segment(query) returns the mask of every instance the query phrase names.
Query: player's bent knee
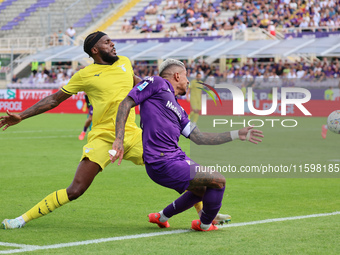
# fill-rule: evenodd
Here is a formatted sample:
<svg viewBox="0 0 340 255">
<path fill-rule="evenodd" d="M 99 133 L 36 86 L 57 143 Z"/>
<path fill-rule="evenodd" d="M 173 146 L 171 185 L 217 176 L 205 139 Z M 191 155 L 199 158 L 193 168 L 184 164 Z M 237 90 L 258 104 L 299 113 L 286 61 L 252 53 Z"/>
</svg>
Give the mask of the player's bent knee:
<svg viewBox="0 0 340 255">
<path fill-rule="evenodd" d="M 224 176 L 220 173 L 216 172 L 213 174 L 213 178 L 215 179 L 216 188 L 220 189 L 224 188 L 226 184 L 226 180 Z"/>
<path fill-rule="evenodd" d="M 74 200 L 80 197 L 80 196 L 87 190 L 80 187 L 76 188 L 70 187 L 68 188 L 67 189 L 67 194 L 70 201 Z"/>
</svg>

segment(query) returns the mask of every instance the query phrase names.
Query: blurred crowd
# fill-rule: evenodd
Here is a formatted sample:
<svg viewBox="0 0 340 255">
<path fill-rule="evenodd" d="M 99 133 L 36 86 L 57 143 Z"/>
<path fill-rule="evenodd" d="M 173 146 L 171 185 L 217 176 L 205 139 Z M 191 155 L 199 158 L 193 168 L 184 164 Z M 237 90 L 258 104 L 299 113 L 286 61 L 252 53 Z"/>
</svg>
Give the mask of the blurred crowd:
<svg viewBox="0 0 340 255">
<path fill-rule="evenodd" d="M 299 28 L 306 31 L 313 27 L 313 31 L 322 31 L 324 27 L 331 30 L 336 30 L 340 25 L 340 1 L 330 0 L 319 1 L 285 0 L 224 0 L 211 1 L 205 0 L 168 0 L 165 6 L 161 11 L 156 4 L 150 4 L 145 11 L 145 15 L 138 19 L 135 16 L 131 21 L 125 20 L 121 31 L 128 32 L 134 29 L 138 30 L 142 33 L 149 32 L 159 32 L 163 31 L 163 25 L 166 19 L 164 10 L 172 9 L 176 10 L 174 15 L 170 17 L 170 21 L 180 23 L 180 27 L 176 25 L 171 26 L 164 35 L 172 37 L 179 35 L 178 29 L 182 29 L 185 32 L 213 31 L 211 35 L 219 35 L 221 31 L 236 29 L 237 30 L 245 30 L 246 28 L 257 27 L 269 30 L 267 31 L 275 36 L 277 28 L 281 28 L 286 32 L 290 32 L 290 28 Z M 226 20 L 219 17 L 221 12 L 230 11 L 235 14 Z M 155 24 L 151 24 L 147 19 L 147 15 L 157 15 L 157 19 Z"/>
<path fill-rule="evenodd" d="M 340 63 L 338 59 L 329 59 L 325 58 L 321 60 L 316 58 L 313 62 L 307 62 L 303 59 L 297 60 L 295 62 L 291 62 L 280 60 L 276 63 L 273 58 L 265 62 L 259 61 L 255 59 L 248 59 L 245 64 L 240 64 L 239 59 L 229 59 L 227 64 L 225 70 L 220 70 L 219 65 L 210 65 L 204 61 L 201 61 L 189 63 L 187 61 L 183 60 L 187 68 L 188 76 L 190 78 L 194 78 L 198 72 L 202 74 L 202 79 L 211 85 L 224 82 L 243 83 L 247 86 L 254 84 L 257 80 L 261 82 L 276 83 L 274 82 L 282 81 L 289 85 L 295 81 L 298 80 L 304 81 L 312 83 L 323 82 L 330 79 L 340 79 Z M 152 63 L 146 62 L 139 62 L 135 64 L 134 69 L 135 74 L 141 77 L 156 75 L 158 75 L 158 70 L 156 61 Z"/>
<path fill-rule="evenodd" d="M 227 82 L 248 86 L 256 85 L 256 83 L 266 84 L 271 87 L 280 84 L 286 86 L 294 86 L 295 81 L 301 81 L 305 82 L 311 86 L 321 84 L 326 81 L 335 80 L 340 80 L 340 63 L 338 58 L 330 59 L 331 58 L 316 59 L 312 62 L 307 62 L 303 59 L 296 60 L 294 63 L 287 60 L 280 60 L 276 62 L 272 59 L 266 59 L 266 61 L 248 58 L 245 63 L 241 64 L 240 59 L 228 59 L 224 70 L 220 70 L 219 64 L 214 64 L 210 65 L 203 60 L 190 63 L 185 60 L 182 61 L 186 66 L 189 79 L 194 79 L 197 73 L 201 73 L 203 80 L 207 83 L 214 86 L 215 84 Z M 32 70 L 30 77 L 20 79 L 13 77 L 12 83 L 24 83 L 39 87 L 44 84 L 55 84 L 54 87 L 59 87 L 67 84 L 67 83 L 74 73 L 84 67 L 80 66 L 77 70 L 73 70 L 71 65 L 57 65 L 52 67 L 52 70 L 47 70 L 44 64 L 40 64 L 38 70 Z M 158 75 L 158 70 L 157 61 L 136 61 L 133 67 L 135 74 L 142 78 L 149 76 Z"/>
<path fill-rule="evenodd" d="M 50 84 L 53 88 L 60 87 L 66 85 L 75 72 L 79 70 L 84 67 L 80 66 L 77 70 L 74 70 L 70 64 L 64 63 L 59 63 L 53 66 L 50 71 L 45 65 L 45 63 L 41 63 L 33 61 L 31 64 L 31 74 L 29 77 L 19 78 L 14 74 L 12 78 L 12 83 L 26 84 L 30 84 L 33 88 L 36 87 L 42 87 L 47 84 Z"/>
</svg>

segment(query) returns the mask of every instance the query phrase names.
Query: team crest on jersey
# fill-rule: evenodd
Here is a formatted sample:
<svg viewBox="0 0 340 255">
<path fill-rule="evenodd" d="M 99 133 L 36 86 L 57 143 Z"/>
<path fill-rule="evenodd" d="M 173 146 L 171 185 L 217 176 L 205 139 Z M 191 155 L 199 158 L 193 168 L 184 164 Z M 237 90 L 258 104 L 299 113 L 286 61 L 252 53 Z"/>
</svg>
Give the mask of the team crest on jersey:
<svg viewBox="0 0 340 255">
<path fill-rule="evenodd" d="M 126 64 L 121 64 L 123 65 L 119 65 L 116 67 L 121 67 L 121 69 L 125 72 L 126 72 L 126 68 L 123 66 Z"/>
<path fill-rule="evenodd" d="M 154 77 L 150 76 L 152 77 L 147 77 L 146 80 L 148 80 L 152 82 L 153 83 L 154 81 Z"/>
<path fill-rule="evenodd" d="M 137 87 L 139 91 L 142 91 L 148 84 L 149 86 L 149 82 L 145 81 L 143 83 Z"/>
</svg>

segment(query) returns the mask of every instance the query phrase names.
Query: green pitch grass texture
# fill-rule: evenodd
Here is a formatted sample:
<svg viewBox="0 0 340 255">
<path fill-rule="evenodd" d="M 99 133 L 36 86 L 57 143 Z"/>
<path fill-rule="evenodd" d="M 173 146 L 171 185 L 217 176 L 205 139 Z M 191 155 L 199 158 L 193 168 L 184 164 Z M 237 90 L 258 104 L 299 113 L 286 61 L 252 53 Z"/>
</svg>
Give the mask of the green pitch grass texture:
<svg viewBox="0 0 340 255">
<path fill-rule="evenodd" d="M 179 196 L 175 191 L 156 185 L 147 175 L 144 166 L 136 166 L 124 160 L 122 165 L 111 164 L 102 172 L 98 174 L 90 188 L 77 200 L 65 205 L 46 216 L 28 223 L 24 228 L 15 230 L 0 230 L 0 242 L 43 246 L 48 245 L 97 239 L 186 229 L 190 229 L 191 221 L 199 218 L 193 208 L 170 219 L 171 229 L 160 229 L 155 225 L 148 222 L 147 214 L 161 210 Z M 17 125 L 0 132 L 1 155 L 0 166 L 0 220 L 19 216 L 53 191 L 68 187 L 72 180 L 86 141 L 79 141 L 78 136 L 82 130 L 87 115 L 57 114 L 43 114 L 26 120 Z M 340 246 L 340 215 L 322 217 L 226 228 L 206 233 L 192 231 L 178 234 L 117 241 L 29 252 L 26 254 L 219 254 L 339 254 Z M 221 213 L 229 213 L 232 217 L 232 223 L 239 223 L 278 218 L 335 212 L 340 210 L 340 178 L 228 178 Z M 230 142 L 230 150 L 226 152 L 226 157 L 233 165 L 270 163 L 274 165 L 308 163 L 340 163 L 340 136 L 329 132 L 326 140 L 321 138 L 321 125 L 326 123 L 326 118 L 310 118 L 295 118 L 299 124 L 295 129 L 272 128 L 267 125 L 260 129 L 266 134 L 262 144 L 245 146 L 241 141 Z M 189 155 L 190 141 L 181 137 L 180 144 Z M 13 250 L 14 247 L 0 245 L 0 251 Z M 235 128 L 225 127 L 227 131 Z"/>
</svg>

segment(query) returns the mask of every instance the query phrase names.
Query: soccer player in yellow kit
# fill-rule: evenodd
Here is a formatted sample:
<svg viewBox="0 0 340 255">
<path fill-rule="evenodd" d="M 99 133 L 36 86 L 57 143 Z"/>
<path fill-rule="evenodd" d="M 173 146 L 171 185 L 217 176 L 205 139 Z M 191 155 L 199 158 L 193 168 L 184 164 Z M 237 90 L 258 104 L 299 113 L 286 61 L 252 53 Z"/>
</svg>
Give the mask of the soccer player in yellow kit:
<svg viewBox="0 0 340 255">
<path fill-rule="evenodd" d="M 197 72 L 195 79 L 194 79 L 190 82 L 189 89 L 187 94 L 190 95 L 190 101 L 191 111 L 189 117 L 191 121 L 195 124 L 197 123 L 199 116 L 199 115 L 201 108 L 201 98 L 203 85 L 198 82 L 203 82 L 202 80 L 202 76 L 200 72 Z"/>
<path fill-rule="evenodd" d="M 59 190 L 52 193 L 46 197 L 25 213 L 14 219 L 5 219 L 0 226 L 5 229 L 13 229 L 23 227 L 27 222 L 45 215 L 65 204 L 80 197 L 89 187 L 97 174 L 105 168 L 110 162 L 109 152 L 115 139 L 115 120 L 119 104 L 127 95 L 134 85 L 141 81 L 139 77 L 134 75 L 132 66 L 128 58 L 121 56 L 117 56 L 114 44 L 110 38 L 103 32 L 98 31 L 87 36 L 84 42 L 84 51 L 94 59 L 94 63 L 88 66 L 74 74 L 68 84 L 64 86 L 57 92 L 44 98 L 34 105 L 23 112 L 18 114 L 13 114 L 7 111 L 8 116 L 0 116 L 0 126 L 5 130 L 10 126 L 17 124 L 23 120 L 50 110 L 54 108 L 74 94 L 80 91 L 84 91 L 88 96 L 93 108 L 93 126 L 88 135 L 88 142 L 83 148 L 83 152 L 73 180 L 68 188 Z M 127 121 L 126 130 L 126 135 L 124 141 L 124 146 L 125 150 L 124 159 L 129 160 L 138 165 L 143 165 L 143 154 L 141 130 L 135 123 L 135 112 L 132 108 Z"/>
<path fill-rule="evenodd" d="M 110 163 L 108 150 L 110 150 L 115 139 L 115 119 L 119 104 L 127 95 L 134 85 L 136 85 L 141 79 L 134 75 L 132 67 L 128 58 L 116 55 L 114 44 L 108 36 L 101 32 L 96 32 L 91 34 L 85 39 L 84 46 L 84 51 L 94 59 L 94 63 L 74 74 L 68 84 L 64 86 L 57 92 L 43 99 L 28 109 L 21 113 L 17 114 L 12 114 L 8 112 L 8 116 L 4 116 L 0 117 L 0 127 L 4 126 L 4 130 L 13 125 L 17 124 L 25 119 L 44 112 L 54 108 L 74 94 L 80 91 L 86 92 L 94 109 L 93 116 L 93 127 L 88 136 L 88 142 L 83 148 L 83 153 L 73 180 L 68 188 L 59 190 L 52 193 L 45 198 L 31 209 L 16 219 L 4 220 L 1 225 L 4 229 L 20 228 L 33 219 L 38 218 L 51 212 L 57 208 L 81 196 L 91 184 L 96 175 Z M 124 158 L 140 165 L 143 165 L 142 152 L 141 130 L 135 123 L 135 113 L 133 108 L 129 114 L 127 130 L 129 134 L 124 141 L 127 151 Z"/>
</svg>

